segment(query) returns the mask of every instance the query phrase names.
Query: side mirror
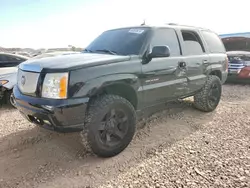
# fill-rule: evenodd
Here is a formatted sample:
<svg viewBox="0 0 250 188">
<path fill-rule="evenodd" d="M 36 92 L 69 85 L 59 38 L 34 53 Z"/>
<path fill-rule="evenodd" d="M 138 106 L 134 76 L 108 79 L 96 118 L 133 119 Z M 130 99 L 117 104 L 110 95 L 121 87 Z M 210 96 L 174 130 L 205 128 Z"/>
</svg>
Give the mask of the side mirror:
<svg viewBox="0 0 250 188">
<path fill-rule="evenodd" d="M 170 50 L 168 46 L 154 46 L 151 53 L 149 55 L 150 58 L 154 58 L 165 57 L 169 57 L 170 55 Z"/>
</svg>

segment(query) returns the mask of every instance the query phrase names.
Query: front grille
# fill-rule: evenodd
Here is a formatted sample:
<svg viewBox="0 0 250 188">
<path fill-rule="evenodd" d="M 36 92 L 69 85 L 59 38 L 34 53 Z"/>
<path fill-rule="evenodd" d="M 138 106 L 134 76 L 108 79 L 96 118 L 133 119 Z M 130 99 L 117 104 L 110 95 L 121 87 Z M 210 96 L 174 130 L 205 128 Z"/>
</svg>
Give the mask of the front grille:
<svg viewBox="0 0 250 188">
<path fill-rule="evenodd" d="M 228 69 L 229 71 L 227 72 L 232 73 L 236 73 L 236 74 L 240 72 L 243 67 L 244 69 L 245 65 L 243 64 L 239 64 L 229 63 Z"/>
<path fill-rule="evenodd" d="M 19 69 L 18 72 L 17 81 L 18 87 L 23 94 L 31 95 L 35 95 L 36 90 L 39 77 L 40 74 L 39 73 L 23 71 L 24 70 Z"/>
</svg>

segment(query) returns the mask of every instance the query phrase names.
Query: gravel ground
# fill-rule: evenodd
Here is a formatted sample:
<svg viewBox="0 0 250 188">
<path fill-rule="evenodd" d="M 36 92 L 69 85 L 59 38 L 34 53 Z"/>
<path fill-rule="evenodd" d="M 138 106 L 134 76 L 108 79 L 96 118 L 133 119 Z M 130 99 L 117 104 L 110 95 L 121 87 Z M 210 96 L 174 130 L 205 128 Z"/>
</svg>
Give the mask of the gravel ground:
<svg viewBox="0 0 250 188">
<path fill-rule="evenodd" d="M 188 101 L 168 106 L 163 106 L 150 117 L 144 119 L 138 123 L 138 130 L 134 139 L 127 149 L 118 156 L 107 159 L 102 159 L 95 156 L 81 144 L 81 138 L 77 133 L 71 134 L 60 134 L 41 129 L 26 122 L 16 110 L 4 108 L 0 110 L 0 188 L 17 187 L 59 187 L 80 187 L 158 187 L 250 187 L 250 87 L 239 85 L 223 85 L 223 96 L 219 107 L 213 113 L 203 113 L 193 109 Z"/>
</svg>

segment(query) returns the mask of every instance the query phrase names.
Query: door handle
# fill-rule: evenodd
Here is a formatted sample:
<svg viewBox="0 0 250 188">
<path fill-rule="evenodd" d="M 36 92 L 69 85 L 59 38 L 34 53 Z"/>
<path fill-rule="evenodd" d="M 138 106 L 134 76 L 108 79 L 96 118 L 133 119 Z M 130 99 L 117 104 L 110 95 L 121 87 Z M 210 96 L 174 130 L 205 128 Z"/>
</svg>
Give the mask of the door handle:
<svg viewBox="0 0 250 188">
<path fill-rule="evenodd" d="M 178 63 L 178 67 L 181 68 L 185 68 L 186 66 L 186 62 L 182 61 Z"/>
<path fill-rule="evenodd" d="M 210 62 L 207 60 L 203 60 L 203 64 L 208 64 Z"/>
</svg>

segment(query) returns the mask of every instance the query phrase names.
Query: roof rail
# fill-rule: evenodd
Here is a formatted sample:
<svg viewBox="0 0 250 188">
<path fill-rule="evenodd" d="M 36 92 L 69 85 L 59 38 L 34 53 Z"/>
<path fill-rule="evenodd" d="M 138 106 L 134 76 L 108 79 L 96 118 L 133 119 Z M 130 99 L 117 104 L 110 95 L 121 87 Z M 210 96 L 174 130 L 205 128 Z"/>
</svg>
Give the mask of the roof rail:
<svg viewBox="0 0 250 188">
<path fill-rule="evenodd" d="M 179 25 L 176 23 L 165 23 L 168 25 Z"/>
<path fill-rule="evenodd" d="M 186 27 L 195 28 L 204 29 L 208 29 L 206 28 L 196 26 L 188 25 L 173 23 L 166 23 L 166 25 L 173 25 Z"/>
</svg>

